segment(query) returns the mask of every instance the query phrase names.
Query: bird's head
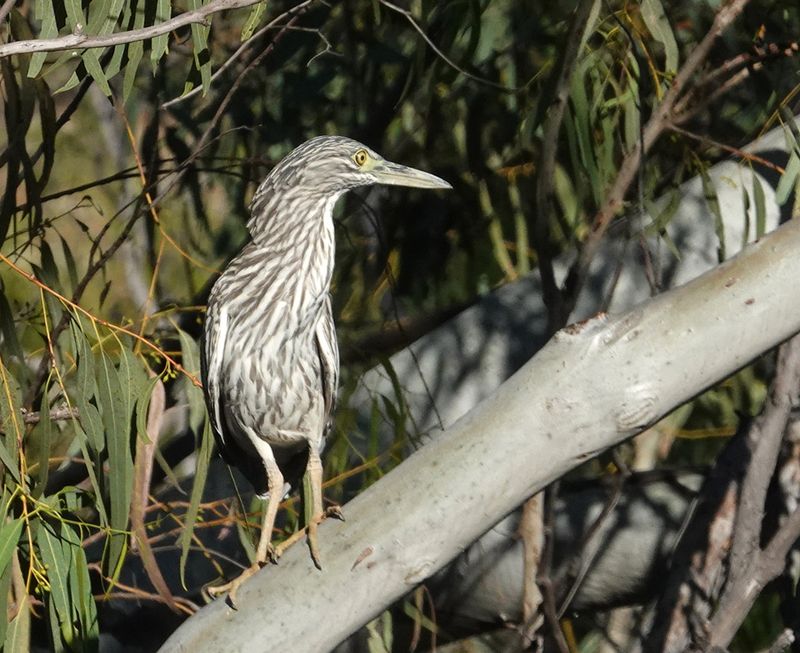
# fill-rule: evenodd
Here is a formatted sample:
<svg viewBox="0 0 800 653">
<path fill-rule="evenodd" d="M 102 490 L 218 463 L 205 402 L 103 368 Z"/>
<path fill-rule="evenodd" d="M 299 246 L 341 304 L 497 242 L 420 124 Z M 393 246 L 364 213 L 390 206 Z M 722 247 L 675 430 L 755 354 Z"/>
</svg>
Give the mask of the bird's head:
<svg viewBox="0 0 800 653">
<path fill-rule="evenodd" d="M 432 174 L 388 161 L 366 146 L 352 139 L 339 136 L 320 136 L 309 140 L 293 150 L 276 165 L 256 191 L 251 204 L 251 218 L 247 225 L 254 239 L 258 239 L 271 232 L 277 238 L 277 230 L 291 229 L 293 224 L 310 220 L 319 224 L 325 222 L 318 217 L 330 217 L 333 206 L 339 196 L 348 190 L 361 186 L 381 184 L 434 189 L 452 189 L 449 183 Z"/>
<path fill-rule="evenodd" d="M 374 184 L 381 184 L 434 189 L 450 189 L 452 185 L 435 175 L 388 161 L 371 149 L 355 140 L 339 136 L 321 136 L 312 139 L 299 146 L 278 163 L 264 182 L 273 181 L 276 190 L 300 187 L 311 192 L 323 194 L 337 194 L 356 187 Z"/>
</svg>

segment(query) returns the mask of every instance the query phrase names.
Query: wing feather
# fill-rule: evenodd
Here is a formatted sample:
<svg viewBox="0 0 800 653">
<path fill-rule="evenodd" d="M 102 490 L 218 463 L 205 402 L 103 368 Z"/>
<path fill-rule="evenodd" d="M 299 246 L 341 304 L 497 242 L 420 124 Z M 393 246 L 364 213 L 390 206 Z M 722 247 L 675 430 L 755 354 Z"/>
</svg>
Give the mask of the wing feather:
<svg viewBox="0 0 800 653">
<path fill-rule="evenodd" d="M 221 452 L 225 455 L 226 447 L 221 401 L 222 395 L 221 381 L 225 347 L 228 331 L 228 316 L 225 308 L 219 309 L 216 304 L 210 304 L 206 315 L 205 328 L 201 353 L 201 372 L 205 390 L 205 397 L 213 431 Z"/>
<path fill-rule="evenodd" d="M 322 377 L 321 381 L 324 400 L 326 423 L 326 433 L 330 427 L 332 414 L 335 406 L 339 372 L 339 352 L 332 312 L 330 296 L 326 296 L 322 314 L 316 328 L 316 343 L 321 366 Z"/>
</svg>

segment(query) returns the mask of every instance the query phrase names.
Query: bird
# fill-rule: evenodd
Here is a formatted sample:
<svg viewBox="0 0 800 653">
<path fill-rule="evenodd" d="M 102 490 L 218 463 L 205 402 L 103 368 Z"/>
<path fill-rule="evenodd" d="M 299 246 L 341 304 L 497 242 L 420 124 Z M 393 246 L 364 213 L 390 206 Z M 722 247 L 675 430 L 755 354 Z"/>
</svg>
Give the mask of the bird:
<svg viewBox="0 0 800 653">
<path fill-rule="evenodd" d="M 331 426 L 339 372 L 339 356 L 330 293 L 335 251 L 333 208 L 339 198 L 350 189 L 375 184 L 434 189 L 452 189 L 449 183 L 430 173 L 390 162 L 362 143 L 343 136 L 317 136 L 296 147 L 276 165 L 257 188 L 250 204 L 249 240 L 213 284 L 207 304 L 201 350 L 201 373 L 211 428 L 223 460 L 241 470 L 258 495 L 266 499 L 255 562 L 242 577 L 252 574 L 269 561 L 275 562 L 282 551 L 271 544 L 277 510 L 285 492 L 285 481 L 293 484 L 304 474 L 304 505 L 312 507 L 304 528 L 313 564 L 322 569 L 316 530 L 323 516 L 321 451 Z"/>
</svg>

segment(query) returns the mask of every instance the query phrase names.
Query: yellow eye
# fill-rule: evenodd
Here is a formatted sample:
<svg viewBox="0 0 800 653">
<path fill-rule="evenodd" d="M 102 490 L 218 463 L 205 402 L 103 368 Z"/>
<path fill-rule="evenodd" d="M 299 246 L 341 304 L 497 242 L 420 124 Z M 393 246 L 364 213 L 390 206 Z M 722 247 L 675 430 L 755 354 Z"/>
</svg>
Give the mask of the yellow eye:
<svg viewBox="0 0 800 653">
<path fill-rule="evenodd" d="M 353 160 L 359 167 L 363 166 L 366 162 L 368 158 L 368 152 L 364 149 L 358 149 L 353 156 Z"/>
</svg>

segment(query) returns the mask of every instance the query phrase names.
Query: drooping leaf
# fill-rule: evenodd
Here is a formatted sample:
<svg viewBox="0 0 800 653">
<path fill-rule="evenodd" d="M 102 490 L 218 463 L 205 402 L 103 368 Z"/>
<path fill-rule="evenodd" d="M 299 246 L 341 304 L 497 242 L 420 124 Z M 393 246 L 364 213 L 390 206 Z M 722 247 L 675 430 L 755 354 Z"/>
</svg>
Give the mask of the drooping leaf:
<svg viewBox="0 0 800 653">
<path fill-rule="evenodd" d="M 18 454 L 18 442 L 22 441 L 24 427 L 20 410 L 21 402 L 21 394 L 19 386 L 14 378 L 6 367 L 4 361 L 0 358 L 0 431 L 0 461 L 18 484 L 22 485 L 22 480 L 19 471 Z"/>
<path fill-rule="evenodd" d="M 169 34 L 167 33 L 154 37 L 151 41 L 151 50 L 150 57 L 153 71 L 155 74 L 159 60 L 168 52 L 168 42 Z M 155 25 L 170 20 L 172 9 L 170 0 L 156 0 L 156 14 L 153 23 Z"/>
<path fill-rule="evenodd" d="M 19 366 L 24 362 L 23 352 L 17 336 L 17 329 L 13 317 L 14 314 L 6 297 L 2 281 L 0 281 L 0 333 L 2 335 L 4 350 L 4 355 L 13 357 Z"/>
<path fill-rule="evenodd" d="M 262 0 L 253 6 L 242 30 L 241 35 L 241 41 L 245 41 L 251 38 L 253 34 L 261 22 L 267 6 L 266 0 Z"/>
<path fill-rule="evenodd" d="M 68 579 L 71 571 L 71 555 L 69 549 L 65 552 L 63 543 L 51 530 L 49 525 L 43 524 L 38 533 L 38 545 L 42 560 L 46 568 L 50 587 L 50 601 L 53 606 L 58 625 L 58 632 L 68 646 L 72 644 L 74 637 L 72 622 L 72 610 Z"/>
<path fill-rule="evenodd" d="M 205 417 L 206 411 L 202 389 L 194 385 L 188 378 L 184 378 L 182 382 L 186 393 L 186 397 L 189 405 L 189 418 L 191 427 L 197 434 Z M 198 343 L 183 330 L 178 329 L 182 355 L 182 364 L 184 368 L 197 378 L 200 373 L 200 359 Z"/>
<path fill-rule="evenodd" d="M 755 208 L 756 226 L 755 235 L 756 239 L 760 239 L 765 234 L 766 226 L 766 201 L 763 187 L 759 175 L 756 173 L 753 174 L 753 193 Z"/>
<path fill-rule="evenodd" d="M 93 35 L 107 35 L 112 33 L 125 4 L 125 0 L 96 0 L 91 3 L 87 29 L 87 33 Z M 107 96 L 111 96 L 111 89 L 108 80 L 120 69 L 119 64 L 121 60 L 122 50 L 117 50 L 112 57 L 112 62 L 117 52 L 119 56 L 114 67 L 104 70 L 100 60 L 101 49 L 87 49 L 82 55 L 84 66 L 100 88 Z"/>
<path fill-rule="evenodd" d="M 56 37 L 58 33 L 54 3 L 50 0 L 36 0 L 34 7 L 35 16 L 41 21 L 41 25 L 38 39 L 47 39 Z M 38 75 L 48 54 L 44 52 L 36 52 L 31 57 L 27 75 L 32 78 Z"/>
<path fill-rule="evenodd" d="M 718 251 L 718 258 L 720 262 L 726 260 L 726 248 L 724 228 L 724 222 L 722 218 L 719 200 L 713 182 L 708 174 L 707 170 L 703 169 L 701 172 L 702 185 L 706 203 L 714 218 L 714 225 L 719 244 Z"/>
<path fill-rule="evenodd" d="M 38 471 L 35 489 L 33 494 L 35 498 L 39 498 L 43 494 L 46 487 L 49 474 L 49 468 L 50 452 L 52 440 L 52 421 L 50 416 L 49 403 L 50 400 L 48 392 L 50 383 L 48 379 L 44 387 L 40 404 L 39 415 L 39 423 L 35 431 L 38 435 Z"/>
<path fill-rule="evenodd" d="M 199 71 L 203 90 L 205 96 L 210 88 L 211 70 L 211 61 L 210 52 L 208 46 L 208 39 L 210 32 L 210 26 L 197 23 L 192 23 L 191 28 L 195 70 Z M 190 10 L 195 10 L 201 8 L 204 3 L 202 0 L 189 0 L 188 4 Z"/>
<path fill-rule="evenodd" d="M 134 84 L 140 63 L 143 56 L 144 46 L 143 41 L 136 41 L 129 44 L 127 50 L 127 62 L 123 79 L 123 103 L 126 103 Z M 132 29 L 140 29 L 144 26 L 145 18 L 144 0 L 140 0 L 135 3 Z"/>
<path fill-rule="evenodd" d="M 77 533 L 67 523 L 61 523 L 61 536 L 65 551 L 69 551 L 70 559 L 69 587 L 72 609 L 73 621 L 79 625 L 83 648 L 86 651 L 96 651 L 99 637 L 99 628 L 96 605 L 92 592 L 91 582 L 85 553 Z"/>
<path fill-rule="evenodd" d="M 660 0 L 642 0 L 641 7 L 641 16 L 653 38 L 663 46 L 665 51 L 665 72 L 669 74 L 678 71 L 679 53 L 676 40 L 663 6 Z"/>
<path fill-rule="evenodd" d="M 112 472 L 108 477 L 108 485 L 110 509 L 110 525 L 114 532 L 111 534 L 109 548 L 109 566 L 113 573 L 117 571 L 125 552 L 127 544 L 127 530 L 133 472 L 133 463 L 131 453 L 132 402 L 130 384 L 130 368 L 123 357 L 118 372 L 109 355 L 102 351 L 96 357 L 97 396 L 105 429 L 105 436 L 108 453 L 108 463 Z"/>
<path fill-rule="evenodd" d="M 800 180 L 800 157 L 796 151 L 793 150 L 785 167 L 785 170 L 779 181 L 776 191 L 776 200 L 781 205 L 785 204 L 792 194 Z"/>
<path fill-rule="evenodd" d="M 19 517 L 7 522 L 5 520 L 0 529 L 0 574 L 4 573 L 11 560 L 13 554 L 16 549 L 25 522 L 23 518 Z"/>
<path fill-rule="evenodd" d="M 185 568 L 194 532 L 194 526 L 198 516 L 200 503 L 205 487 L 211 456 L 213 440 L 209 420 L 206 420 L 200 439 L 194 481 L 190 499 L 190 503 L 185 515 L 185 522 L 179 541 L 181 555 L 179 565 L 181 582 L 185 588 Z"/>
<path fill-rule="evenodd" d="M 28 596 L 24 595 L 17 606 L 17 611 L 16 615 L 8 625 L 3 651 L 6 653 L 29 653 L 30 649 L 30 600 Z"/>
</svg>

